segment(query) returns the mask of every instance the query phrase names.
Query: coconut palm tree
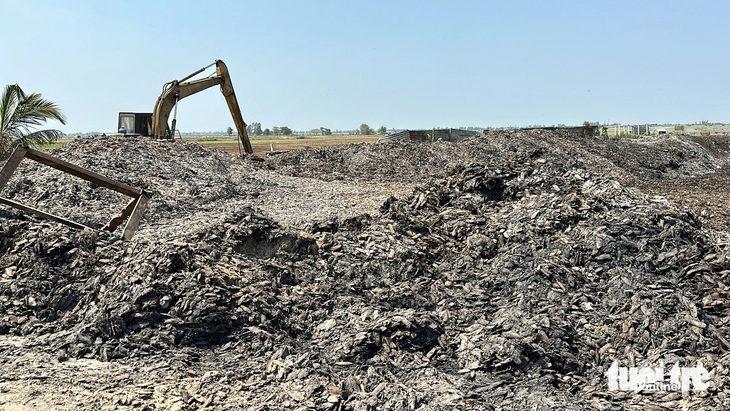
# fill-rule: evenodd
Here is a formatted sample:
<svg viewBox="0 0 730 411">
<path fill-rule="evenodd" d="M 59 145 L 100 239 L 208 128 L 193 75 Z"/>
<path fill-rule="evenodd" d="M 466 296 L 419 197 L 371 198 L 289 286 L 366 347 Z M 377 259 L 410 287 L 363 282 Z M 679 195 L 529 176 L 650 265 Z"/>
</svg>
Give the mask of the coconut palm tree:
<svg viewBox="0 0 730 411">
<path fill-rule="evenodd" d="M 0 101 L 0 159 L 6 159 L 17 146 L 45 145 L 54 142 L 63 134 L 58 130 L 34 130 L 37 126 L 41 126 L 50 119 L 55 119 L 65 124 L 66 119 L 57 104 L 44 99 L 40 93 L 27 94 L 16 84 L 5 86 Z"/>
</svg>

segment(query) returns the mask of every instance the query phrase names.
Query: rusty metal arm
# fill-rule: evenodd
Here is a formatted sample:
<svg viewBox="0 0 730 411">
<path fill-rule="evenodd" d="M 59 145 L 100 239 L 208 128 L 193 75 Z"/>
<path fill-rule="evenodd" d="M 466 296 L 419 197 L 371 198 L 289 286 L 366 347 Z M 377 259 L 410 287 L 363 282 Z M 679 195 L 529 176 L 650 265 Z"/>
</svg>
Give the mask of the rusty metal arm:
<svg viewBox="0 0 730 411">
<path fill-rule="evenodd" d="M 27 153 L 28 149 L 23 147 L 17 147 L 6 162 L 3 168 L 0 172 L 0 192 L 10 179 L 17 168 Z"/>
<path fill-rule="evenodd" d="M 132 201 L 125 207 L 120 214 L 111 219 L 103 229 L 111 232 L 129 217 L 123 235 L 124 239 L 130 240 L 137 228 L 149 198 L 141 189 L 116 181 L 104 176 L 60 159 L 43 152 L 25 147 L 18 147 L 11 155 L 8 160 L 0 171 L 0 192 L 5 187 L 22 160 L 27 158 L 75 176 L 105 188 L 118 192 L 127 196 L 132 197 Z M 0 197 L 0 204 L 4 204 L 49 220 L 55 221 L 77 229 L 92 229 L 87 226 L 37 209 L 5 198 Z"/>
<path fill-rule="evenodd" d="M 25 157 L 49 166 L 91 182 L 95 184 L 131 197 L 137 197 L 142 194 L 142 190 L 117 181 L 57 158 L 38 150 L 28 148 Z"/>
<path fill-rule="evenodd" d="M 0 197 L 0 203 L 16 208 L 22 211 L 36 215 L 45 219 L 53 221 L 78 229 L 91 229 L 91 228 L 82 224 L 48 213 L 42 211 L 8 199 Z"/>
</svg>

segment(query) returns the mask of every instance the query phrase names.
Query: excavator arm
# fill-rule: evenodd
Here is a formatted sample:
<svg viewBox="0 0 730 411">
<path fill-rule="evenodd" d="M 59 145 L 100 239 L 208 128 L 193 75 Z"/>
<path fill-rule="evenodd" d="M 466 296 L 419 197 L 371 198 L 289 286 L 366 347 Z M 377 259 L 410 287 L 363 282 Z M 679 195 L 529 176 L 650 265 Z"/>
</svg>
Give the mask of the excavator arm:
<svg viewBox="0 0 730 411">
<path fill-rule="evenodd" d="M 239 138 L 247 154 L 253 154 L 253 150 L 250 143 L 249 137 L 247 133 L 247 126 L 242 116 L 227 67 L 221 60 L 216 60 L 216 68 L 217 76 L 226 80 L 221 85 L 221 91 L 225 98 L 230 112 L 232 116 L 235 125 L 238 132 Z"/>
<path fill-rule="evenodd" d="M 229 108 L 241 142 L 246 152 L 251 155 L 253 151 L 247 132 L 246 124 L 243 119 L 233 87 L 227 67 L 221 60 L 216 60 L 216 75 L 198 80 L 186 81 L 202 72 L 210 66 L 201 69 L 179 80 L 175 80 L 165 85 L 162 93 L 156 102 L 152 118 L 152 137 L 157 138 L 171 138 L 175 125 L 174 118 L 172 128 L 168 125 L 168 120 L 173 109 L 179 100 L 219 84 Z"/>
</svg>

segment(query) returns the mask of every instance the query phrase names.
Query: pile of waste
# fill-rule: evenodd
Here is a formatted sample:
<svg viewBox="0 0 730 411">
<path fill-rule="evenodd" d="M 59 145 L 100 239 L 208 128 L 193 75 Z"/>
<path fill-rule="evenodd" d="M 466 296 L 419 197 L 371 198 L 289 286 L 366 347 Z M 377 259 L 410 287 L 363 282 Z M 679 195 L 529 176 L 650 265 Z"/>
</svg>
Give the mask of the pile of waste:
<svg viewBox="0 0 730 411">
<path fill-rule="evenodd" d="M 728 407 L 730 292 L 730 254 L 692 214 L 675 208 L 622 183 L 635 170 L 616 166 L 619 155 L 601 156 L 594 146 L 556 132 L 537 131 L 528 133 L 494 132 L 458 143 L 415 144 L 404 142 L 347 146 L 282 154 L 262 161 L 239 160 L 189 143 L 162 143 L 138 139 L 87 139 L 68 144 L 55 155 L 149 191 L 153 195 L 136 237 L 128 242 L 106 232 L 79 231 L 5 211 L 0 236 L 0 335 L 43 336 L 59 358 L 88 358 L 121 362 L 150 356 L 161 363 L 181 352 L 215 353 L 216 362 L 189 367 L 211 367 L 226 375 L 225 385 L 245 387 L 225 400 L 215 396 L 220 387 L 213 384 L 197 393 L 212 407 L 370 409 L 587 409 L 622 409 L 628 407 Z M 273 188 L 258 174 L 266 170 L 319 179 L 418 183 L 409 195 L 389 198 L 377 209 L 353 217 L 320 219 L 297 231 L 252 204 L 258 193 Z M 34 202 L 56 213 L 95 220 L 108 212 L 116 199 L 89 186 L 51 177 L 41 166 L 29 165 L 2 195 Z M 623 367 L 654 366 L 660 362 L 693 367 L 699 360 L 708 372 L 709 388 L 700 393 L 669 391 L 610 391 L 606 374 L 614 361 Z M 710 171 L 712 159 L 698 154 L 693 165 L 666 168 L 645 162 L 636 167 L 659 174 L 679 170 Z"/>
<path fill-rule="evenodd" d="M 633 182 L 637 178 L 673 178 L 707 176 L 730 166 L 730 151 L 726 139 L 720 140 L 667 136 L 659 137 L 649 136 L 638 139 L 607 137 L 583 137 L 566 130 L 494 130 L 483 132 L 480 137 L 466 139 L 458 143 L 444 141 L 422 144 L 392 141 L 376 144 L 365 144 L 290 151 L 270 158 L 263 164 L 284 174 L 329 179 L 346 179 L 411 182 L 420 182 L 427 178 L 443 178 L 454 165 L 472 162 L 499 164 L 509 159 L 526 155 L 537 156 L 554 161 L 569 159 L 580 162 L 592 170 L 610 174 L 617 179 Z"/>
</svg>

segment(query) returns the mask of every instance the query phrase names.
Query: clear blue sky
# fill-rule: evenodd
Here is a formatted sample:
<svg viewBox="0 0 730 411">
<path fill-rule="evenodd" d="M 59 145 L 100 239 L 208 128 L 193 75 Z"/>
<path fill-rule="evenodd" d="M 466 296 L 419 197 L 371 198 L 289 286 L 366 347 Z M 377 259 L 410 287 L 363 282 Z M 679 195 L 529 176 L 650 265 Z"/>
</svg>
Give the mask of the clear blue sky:
<svg viewBox="0 0 730 411">
<path fill-rule="evenodd" d="M 230 1 L 82 1 L 0 0 L 5 41 L 0 49 L 0 79 L 3 84 L 18 83 L 27 92 L 40 92 L 63 107 L 69 124 L 48 123 L 64 132 L 115 131 L 118 111 L 151 112 L 165 82 L 182 77 L 220 58 L 228 65 L 246 122 L 261 122 L 263 127 L 286 126 L 298 131 L 316 128 L 354 129 L 364 122 L 372 127 L 409 128 L 578 124 L 588 121 L 634 123 L 715 121 L 730 122 L 730 1 L 617 0 L 489 1 L 370 0 Z M 234 125 L 217 87 L 180 101 L 177 127 L 182 131 L 218 131 Z"/>
</svg>

